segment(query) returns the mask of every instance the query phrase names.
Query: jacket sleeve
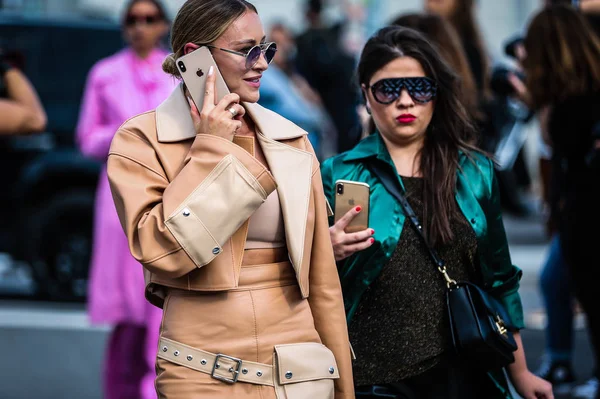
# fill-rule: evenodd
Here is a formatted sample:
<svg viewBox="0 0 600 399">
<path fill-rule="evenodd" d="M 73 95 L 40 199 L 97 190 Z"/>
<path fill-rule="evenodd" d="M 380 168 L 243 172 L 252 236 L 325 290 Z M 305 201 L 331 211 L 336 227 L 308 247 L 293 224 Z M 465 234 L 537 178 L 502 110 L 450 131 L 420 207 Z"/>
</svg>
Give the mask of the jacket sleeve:
<svg viewBox="0 0 600 399">
<path fill-rule="evenodd" d="M 108 175 L 117 211 L 122 225 L 127 235 L 131 254 L 150 271 L 167 278 L 178 278 L 209 263 L 220 254 L 224 244 L 263 202 L 275 188 L 275 181 L 262 165 L 243 149 L 230 141 L 211 135 L 197 134 L 178 175 L 169 181 L 154 149 L 139 129 L 127 122 L 116 134 L 108 159 Z"/>
<path fill-rule="evenodd" d="M 309 301 L 313 315 L 315 326 L 324 344 L 334 353 L 339 371 L 340 377 L 336 382 L 336 399 L 354 399 L 354 393 L 352 371 L 352 358 L 341 288 L 329 234 L 329 228 L 327 220 L 327 206 L 324 195 L 322 182 L 319 168 L 317 166 L 312 179 L 313 195 L 315 203 L 315 224 L 311 257 L 309 281 L 310 289 Z"/>
<path fill-rule="evenodd" d="M 101 80 L 98 73 L 98 66 L 95 66 L 91 71 L 88 78 L 85 89 L 76 132 L 77 143 L 80 150 L 84 155 L 104 162 L 107 158 L 112 139 L 119 126 L 108 123 L 102 113 L 101 98 Z"/>
<path fill-rule="evenodd" d="M 501 302 L 511 318 L 512 324 L 515 329 L 521 329 L 525 327 L 524 320 L 523 309 L 519 292 L 520 280 L 522 276 L 522 271 L 517 267 L 513 265 L 510 257 L 509 248 L 502 217 L 502 211 L 500 201 L 500 195 L 492 161 L 489 160 L 488 173 L 485 175 L 489 177 L 487 186 L 489 187 L 489 196 L 484 208 L 488 229 L 489 257 L 488 262 L 488 266 L 493 274 L 493 280 L 490 292 L 495 298 Z"/>
</svg>

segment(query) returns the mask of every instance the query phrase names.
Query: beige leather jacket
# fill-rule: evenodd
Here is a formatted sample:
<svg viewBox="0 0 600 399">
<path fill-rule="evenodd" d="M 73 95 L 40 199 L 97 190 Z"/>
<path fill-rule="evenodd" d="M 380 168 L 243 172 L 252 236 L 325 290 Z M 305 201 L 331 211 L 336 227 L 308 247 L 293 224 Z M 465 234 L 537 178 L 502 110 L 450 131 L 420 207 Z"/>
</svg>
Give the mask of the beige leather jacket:
<svg viewBox="0 0 600 399">
<path fill-rule="evenodd" d="M 156 110 L 139 115 L 125 122 L 114 136 L 108 160 L 108 175 L 117 210 L 133 256 L 145 267 L 146 298 L 160 308 L 164 300 L 164 286 L 195 291 L 221 291 L 237 288 L 249 218 L 273 190 L 278 190 L 284 220 L 288 251 L 303 297 L 308 298 L 317 330 L 323 342 L 335 354 L 341 378 L 336 382 L 336 398 L 354 398 L 349 341 L 340 285 L 329 235 L 327 217 L 330 210 L 324 196 L 319 166 L 305 131 L 278 115 L 256 104 L 244 103 L 244 107 L 257 126 L 257 138 L 270 167 L 271 173 L 253 157 L 255 141 L 250 137 L 236 137 L 234 142 L 213 135 L 195 134 L 188 106 L 181 84 Z"/>
</svg>

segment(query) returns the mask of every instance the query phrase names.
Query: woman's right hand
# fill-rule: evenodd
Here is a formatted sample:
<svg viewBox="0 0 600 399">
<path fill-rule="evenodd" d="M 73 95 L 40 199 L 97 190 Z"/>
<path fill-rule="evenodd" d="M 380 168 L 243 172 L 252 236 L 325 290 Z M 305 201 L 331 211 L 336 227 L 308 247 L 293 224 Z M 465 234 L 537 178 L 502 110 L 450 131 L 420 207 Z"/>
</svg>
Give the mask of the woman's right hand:
<svg viewBox="0 0 600 399">
<path fill-rule="evenodd" d="M 372 237 L 376 231 L 370 228 L 354 233 L 346 233 L 345 230 L 351 221 L 360 213 L 361 209 L 360 207 L 355 207 L 350 210 L 332 226 L 329 228 L 331 241 L 333 246 L 335 259 L 337 261 L 343 260 L 356 252 L 363 250 L 371 246 L 376 240 Z"/>
<path fill-rule="evenodd" d="M 216 75 L 211 65 L 206 81 L 206 90 L 202 110 L 199 112 L 193 101 L 189 100 L 190 106 L 190 110 L 195 129 L 197 134 L 209 134 L 221 137 L 229 140 L 233 140 L 233 136 L 242 125 L 241 118 L 245 115 L 245 110 L 239 103 L 240 99 L 239 95 L 232 93 L 225 95 L 215 106 L 215 87 Z"/>
</svg>

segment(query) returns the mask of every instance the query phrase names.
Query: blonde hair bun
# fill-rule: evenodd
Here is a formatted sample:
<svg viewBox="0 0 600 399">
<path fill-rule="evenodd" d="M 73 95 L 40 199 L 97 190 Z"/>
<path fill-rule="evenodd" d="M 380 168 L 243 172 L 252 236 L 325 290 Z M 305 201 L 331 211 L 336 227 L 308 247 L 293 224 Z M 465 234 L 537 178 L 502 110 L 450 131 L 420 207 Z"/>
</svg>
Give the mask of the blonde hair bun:
<svg viewBox="0 0 600 399">
<path fill-rule="evenodd" d="M 177 59 L 175 54 L 171 52 L 165 59 L 162 64 L 162 67 L 163 71 L 177 78 L 181 78 L 180 72 L 179 71 L 176 65 L 176 61 Z"/>
</svg>

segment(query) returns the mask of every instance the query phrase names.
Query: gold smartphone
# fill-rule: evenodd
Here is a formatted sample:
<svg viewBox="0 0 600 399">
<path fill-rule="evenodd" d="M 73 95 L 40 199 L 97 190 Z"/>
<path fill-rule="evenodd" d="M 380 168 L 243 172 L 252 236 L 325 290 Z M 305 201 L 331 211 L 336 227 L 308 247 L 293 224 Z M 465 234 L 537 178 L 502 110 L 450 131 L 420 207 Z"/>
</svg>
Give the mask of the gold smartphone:
<svg viewBox="0 0 600 399">
<path fill-rule="evenodd" d="M 336 222 L 346 214 L 349 210 L 358 206 L 362 208 L 361 212 L 352 220 L 345 230 L 348 233 L 356 232 L 364 230 L 368 228 L 369 216 L 369 209 L 370 187 L 367 183 L 345 180 L 338 180 L 335 184 L 335 205 L 334 218 Z"/>
<path fill-rule="evenodd" d="M 203 46 L 177 59 L 176 64 L 182 78 L 199 112 L 202 110 L 204 102 L 205 87 L 209 69 L 212 66 L 216 75 L 215 84 L 216 91 L 215 94 L 215 106 L 225 95 L 229 94 L 229 90 L 208 47 Z"/>
</svg>

